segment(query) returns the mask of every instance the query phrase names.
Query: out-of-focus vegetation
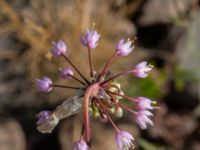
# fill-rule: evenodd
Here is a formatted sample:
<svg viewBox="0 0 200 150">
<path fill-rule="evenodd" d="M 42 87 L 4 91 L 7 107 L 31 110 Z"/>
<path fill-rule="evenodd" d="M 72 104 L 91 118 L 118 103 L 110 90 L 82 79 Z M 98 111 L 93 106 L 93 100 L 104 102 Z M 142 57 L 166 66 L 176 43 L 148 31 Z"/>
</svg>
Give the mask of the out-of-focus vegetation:
<svg viewBox="0 0 200 150">
<path fill-rule="evenodd" d="M 153 150 L 163 150 L 167 149 L 178 150 L 196 150 L 200 149 L 199 125 L 200 113 L 199 99 L 200 91 L 200 70 L 198 69 L 200 61 L 199 45 L 200 13 L 200 0 L 83 0 L 0 0 L 0 98 L 0 117 L 1 115 L 0 127 L 0 149 L 4 150 L 19 150 L 68 149 L 70 141 L 77 138 L 77 134 L 80 130 L 80 120 L 78 115 L 71 117 L 65 121 L 50 135 L 42 135 L 35 130 L 36 114 L 39 110 L 53 108 L 74 93 L 72 91 L 56 90 L 52 93 L 47 95 L 37 93 L 33 85 L 33 81 L 37 78 L 44 75 L 48 75 L 53 78 L 56 82 L 60 82 L 59 76 L 59 68 L 68 66 L 65 60 L 53 58 L 49 52 L 51 46 L 51 42 L 61 39 L 67 43 L 68 47 L 69 56 L 85 74 L 88 74 L 87 50 L 80 43 L 80 35 L 88 28 L 93 27 L 95 21 L 95 27 L 101 35 L 101 37 L 98 48 L 94 50 L 92 54 L 95 68 L 101 69 L 105 62 L 114 50 L 116 42 L 122 37 L 134 39 L 136 37 L 134 52 L 129 57 L 116 59 L 111 67 L 117 72 L 133 66 L 138 62 L 143 60 L 147 60 L 155 66 L 150 78 L 144 79 L 129 78 L 126 80 L 120 77 L 119 81 L 125 83 L 123 88 L 126 94 L 133 97 L 140 96 L 145 96 L 157 101 L 160 106 L 160 110 L 155 110 L 155 127 L 151 128 L 147 131 L 140 131 L 131 121 L 131 117 L 127 115 L 126 119 L 118 121 L 120 125 L 124 126 L 135 134 L 136 142 L 136 149 Z M 108 126 L 103 127 L 99 125 L 98 121 L 94 121 L 94 126 L 97 137 L 93 142 L 101 149 L 115 150 L 115 144 L 112 136 L 112 132 Z M 66 84 L 72 84 L 69 80 Z M 104 136 L 109 138 L 105 141 Z M 16 144 L 15 149 L 11 146 Z"/>
</svg>

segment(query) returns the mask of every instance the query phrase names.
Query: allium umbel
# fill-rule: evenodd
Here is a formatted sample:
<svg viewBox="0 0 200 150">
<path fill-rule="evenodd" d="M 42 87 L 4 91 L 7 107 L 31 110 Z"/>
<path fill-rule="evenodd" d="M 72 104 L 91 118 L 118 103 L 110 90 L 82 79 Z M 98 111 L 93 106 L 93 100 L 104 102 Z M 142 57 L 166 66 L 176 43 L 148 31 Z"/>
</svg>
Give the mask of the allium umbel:
<svg viewBox="0 0 200 150">
<path fill-rule="evenodd" d="M 108 60 L 102 70 L 98 72 L 93 68 L 92 61 L 92 56 L 91 49 L 96 48 L 100 35 L 94 30 L 87 30 L 86 34 L 81 37 L 81 41 L 88 49 L 89 78 L 85 76 L 73 62 L 69 58 L 66 53 L 67 47 L 63 41 L 54 42 L 51 51 L 54 56 L 59 56 L 65 59 L 68 64 L 71 68 L 67 67 L 61 71 L 60 75 L 63 79 L 67 79 L 74 80 L 80 86 L 70 86 L 63 84 L 55 84 L 50 78 L 46 77 L 36 80 L 37 89 L 41 92 L 50 92 L 54 88 L 62 88 L 74 90 L 76 91 L 75 96 L 71 97 L 60 105 L 53 111 L 43 111 L 38 114 L 39 119 L 37 123 L 38 127 L 37 128 L 40 132 L 45 133 L 51 132 L 59 122 L 62 119 L 79 112 L 81 108 L 82 110 L 83 124 L 82 128 L 82 132 L 79 140 L 72 145 L 72 149 L 81 150 L 86 150 L 90 149 L 91 145 L 91 137 L 92 131 L 90 127 L 91 122 L 90 121 L 90 117 L 98 118 L 101 122 L 105 123 L 110 122 L 116 134 L 115 140 L 119 150 L 127 150 L 134 147 L 133 142 L 134 138 L 129 132 L 121 130 L 114 122 L 112 119 L 112 116 L 123 117 L 123 111 L 125 110 L 131 113 L 136 122 L 142 129 L 146 129 L 148 124 L 153 126 L 153 121 L 149 118 L 154 115 L 148 110 L 152 110 L 157 107 L 153 107 L 154 102 L 147 98 L 143 97 L 133 98 L 125 95 L 121 87 L 120 83 L 118 83 L 116 79 L 121 76 L 126 75 L 133 73 L 137 77 L 142 78 L 147 77 L 147 72 L 151 71 L 152 67 L 146 66 L 147 62 L 142 62 L 136 65 L 134 69 L 129 69 L 113 75 L 114 76 L 108 76 L 108 70 L 110 65 L 117 56 L 126 56 L 131 53 L 133 49 L 132 42 L 130 41 L 121 40 L 117 43 L 116 48 L 112 56 Z M 130 107 L 132 104 L 136 104 L 136 110 Z M 78 77 L 74 75 L 73 71 L 77 73 Z M 129 103 L 124 103 L 125 101 L 129 101 Z"/>
</svg>

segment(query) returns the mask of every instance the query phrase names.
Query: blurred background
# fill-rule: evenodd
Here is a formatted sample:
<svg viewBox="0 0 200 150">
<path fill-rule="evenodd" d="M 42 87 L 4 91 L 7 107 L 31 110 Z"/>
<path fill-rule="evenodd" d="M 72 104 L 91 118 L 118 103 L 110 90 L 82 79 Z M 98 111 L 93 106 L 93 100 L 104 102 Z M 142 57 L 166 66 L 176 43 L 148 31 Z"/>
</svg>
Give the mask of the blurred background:
<svg viewBox="0 0 200 150">
<path fill-rule="evenodd" d="M 80 36 L 88 27 L 92 27 L 95 21 L 95 27 L 101 36 L 98 48 L 93 51 L 93 57 L 94 65 L 97 70 L 101 69 L 107 59 L 113 52 L 117 41 L 122 37 L 135 39 L 133 38 L 137 37 L 135 44 L 136 48 L 132 54 L 125 58 L 116 59 L 114 63 L 111 67 L 114 73 L 133 66 L 138 62 L 144 60 L 151 62 L 155 67 L 149 78 L 145 79 L 138 79 L 131 77 L 119 79 L 126 94 L 133 97 L 140 96 L 145 96 L 158 101 L 161 110 L 156 110 L 154 119 L 155 127 L 151 127 L 142 132 L 134 122 L 131 116 L 125 113 L 123 119 L 116 119 L 117 124 L 134 134 L 135 140 L 136 150 L 200 150 L 200 107 L 199 103 L 200 97 L 200 36 L 199 32 L 200 28 L 200 0 L 56 0 L 0 0 L 0 150 L 69 150 L 70 144 L 73 141 L 78 139 L 81 128 L 81 115 L 77 114 L 62 121 L 51 134 L 41 134 L 36 129 L 37 113 L 42 110 L 47 109 L 52 110 L 58 105 L 62 103 L 68 96 L 73 95 L 73 91 L 55 90 L 49 94 L 42 94 L 37 92 L 32 81 L 46 74 L 57 82 L 64 82 L 59 80 L 59 69 L 69 65 L 62 59 L 54 59 L 49 52 L 51 46 L 51 42 L 62 39 L 66 42 L 69 48 L 69 56 L 81 69 L 85 74 L 88 73 L 87 51 L 80 43 Z M 93 138 L 94 150 L 115 150 L 114 133 L 110 125 L 99 123 L 99 120 L 93 120 Z M 69 81 L 63 81 L 67 84 L 74 84 Z"/>
</svg>

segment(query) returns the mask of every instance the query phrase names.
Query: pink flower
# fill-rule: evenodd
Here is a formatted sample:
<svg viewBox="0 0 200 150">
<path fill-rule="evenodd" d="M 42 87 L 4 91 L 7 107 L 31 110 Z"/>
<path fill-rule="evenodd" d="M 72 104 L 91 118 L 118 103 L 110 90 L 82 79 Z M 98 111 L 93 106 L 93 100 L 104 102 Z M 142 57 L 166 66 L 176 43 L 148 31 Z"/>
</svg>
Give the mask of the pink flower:
<svg viewBox="0 0 200 150">
<path fill-rule="evenodd" d="M 152 120 L 149 119 L 150 116 L 154 116 L 153 115 L 150 111 L 144 110 L 140 110 L 140 111 L 136 113 L 136 122 L 140 127 L 142 129 L 147 129 L 147 124 L 151 125 L 152 127 L 154 125 L 152 121 Z"/>
<path fill-rule="evenodd" d="M 51 79 L 47 77 L 43 77 L 42 79 L 36 79 L 36 84 L 38 91 L 43 92 L 47 92 L 47 93 L 51 91 L 52 89 L 51 84 L 53 83 Z"/>
<path fill-rule="evenodd" d="M 126 40 L 122 39 L 117 43 L 116 47 L 117 55 L 120 56 L 126 56 L 130 53 L 132 52 L 133 48 L 131 45 L 132 45 L 132 42 L 130 41 L 125 42 L 125 41 Z"/>
<path fill-rule="evenodd" d="M 150 110 L 155 109 L 153 108 L 155 107 L 151 106 L 152 102 L 151 100 L 145 97 L 139 97 L 137 98 L 136 99 L 138 108 L 141 110 L 150 109 Z"/>
<path fill-rule="evenodd" d="M 59 119 L 55 116 L 54 112 L 46 110 L 45 111 L 41 111 L 37 116 L 39 119 L 36 124 L 37 124 L 37 128 L 40 132 L 45 133 L 50 133 L 55 127 L 59 122 Z"/>
<path fill-rule="evenodd" d="M 85 35 L 81 37 L 81 41 L 83 45 L 87 46 L 91 49 L 92 49 L 96 48 L 97 44 L 98 39 L 99 41 L 100 36 L 97 32 L 96 30 L 91 30 L 91 32 L 88 28 L 86 31 L 86 34 Z"/>
<path fill-rule="evenodd" d="M 89 148 L 87 144 L 84 140 L 80 140 L 78 141 L 73 144 L 71 149 L 74 150 L 89 150 Z"/>
<path fill-rule="evenodd" d="M 125 131 L 121 131 L 117 133 L 115 137 L 116 142 L 118 146 L 118 150 L 127 150 L 131 148 L 134 148 L 133 142 L 134 138 L 133 137 L 129 132 Z"/>
<path fill-rule="evenodd" d="M 146 78 L 148 76 L 148 72 L 152 70 L 152 67 L 148 66 L 147 67 L 147 63 L 148 62 L 145 61 L 141 62 L 135 66 L 135 68 L 131 71 L 129 72 L 131 72 L 137 77 L 142 78 Z"/>
<path fill-rule="evenodd" d="M 68 67 L 64 69 L 63 69 L 60 74 L 60 76 L 64 79 L 70 79 L 71 77 L 72 75 L 73 77 L 73 71 Z"/>
<path fill-rule="evenodd" d="M 53 42 L 53 49 L 52 47 L 51 51 L 54 56 L 59 56 L 66 53 L 67 49 L 67 47 L 65 43 L 61 40 L 59 41 L 56 43 L 57 42 Z"/>
<path fill-rule="evenodd" d="M 48 121 L 52 114 L 52 112 L 50 111 L 44 110 L 46 111 L 41 111 L 37 116 L 39 119 L 36 124 L 38 125 L 43 123 L 47 121 Z"/>
</svg>

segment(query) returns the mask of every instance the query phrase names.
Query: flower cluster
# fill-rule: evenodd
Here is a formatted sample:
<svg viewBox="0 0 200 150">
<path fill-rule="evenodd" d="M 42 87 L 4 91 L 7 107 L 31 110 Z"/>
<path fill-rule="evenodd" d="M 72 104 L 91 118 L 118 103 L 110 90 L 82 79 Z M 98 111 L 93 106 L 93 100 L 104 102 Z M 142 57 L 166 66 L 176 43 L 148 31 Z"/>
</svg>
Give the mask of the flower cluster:
<svg viewBox="0 0 200 150">
<path fill-rule="evenodd" d="M 61 78 L 68 80 L 73 80 L 77 82 L 81 86 L 77 87 L 74 87 L 66 85 L 55 84 L 49 77 L 44 77 L 40 79 L 36 79 L 36 83 L 37 89 L 41 92 L 51 92 L 55 88 L 62 88 L 71 89 L 75 90 L 80 91 L 79 97 L 82 105 L 83 127 L 81 135 L 79 140 L 72 145 L 72 149 L 81 150 L 86 150 L 90 149 L 91 145 L 91 140 L 90 117 L 98 118 L 102 122 L 110 122 L 113 127 L 116 134 L 115 139 L 117 145 L 119 150 L 134 148 L 134 144 L 133 143 L 134 139 L 132 135 L 128 132 L 119 128 L 112 120 L 112 116 L 121 117 L 123 116 L 123 109 L 129 112 L 132 114 L 135 121 L 141 129 L 146 129 L 148 125 L 153 126 L 153 123 L 150 117 L 154 116 L 150 111 L 157 107 L 154 106 L 155 102 L 145 97 L 141 97 L 133 98 L 125 95 L 120 85 L 115 79 L 121 76 L 131 74 L 139 78 L 145 78 L 149 75 L 147 74 L 152 70 L 152 66 L 148 65 L 146 61 L 141 62 L 133 67 L 127 70 L 121 72 L 112 76 L 108 76 L 108 70 L 110 65 L 116 57 L 126 56 L 130 54 L 134 49 L 133 45 L 133 41 L 122 39 L 116 44 L 115 50 L 101 71 L 98 73 L 95 71 L 92 65 L 92 54 L 91 50 L 97 47 L 100 36 L 97 31 L 93 30 L 87 30 L 85 35 L 81 37 L 81 42 L 88 50 L 89 76 L 91 77 L 88 78 L 80 72 L 79 68 L 70 60 L 67 54 L 67 46 L 63 41 L 53 42 L 53 46 L 51 50 L 53 56 L 59 57 L 63 57 L 67 62 L 70 66 L 63 69 L 60 73 Z M 59 106 L 58 110 L 52 111 L 43 111 L 38 114 L 39 119 L 37 123 L 39 131 L 48 132 L 53 129 L 53 127 L 57 125 L 59 121 L 57 113 L 63 107 Z M 126 104 L 122 102 L 127 101 L 136 105 L 136 110 L 134 110 Z M 74 74 L 74 71 L 79 75 L 77 78 Z M 64 114 L 61 118 L 68 115 Z M 66 106 L 65 110 L 68 108 Z"/>
</svg>

